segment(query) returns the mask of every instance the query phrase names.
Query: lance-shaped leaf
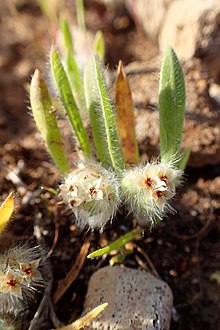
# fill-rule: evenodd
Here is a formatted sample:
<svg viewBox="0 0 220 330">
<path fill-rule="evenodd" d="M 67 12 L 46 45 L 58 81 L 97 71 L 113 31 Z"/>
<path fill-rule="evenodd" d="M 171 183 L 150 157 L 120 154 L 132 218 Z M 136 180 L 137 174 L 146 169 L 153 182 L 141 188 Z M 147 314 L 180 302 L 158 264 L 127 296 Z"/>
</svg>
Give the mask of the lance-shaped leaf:
<svg viewBox="0 0 220 330">
<path fill-rule="evenodd" d="M 85 315 L 71 324 L 60 328 L 57 330 L 79 330 L 83 328 L 87 325 L 96 317 L 108 306 L 108 303 L 103 303 L 89 312 Z"/>
<path fill-rule="evenodd" d="M 60 25 L 63 39 L 64 45 L 67 51 L 68 50 L 73 51 L 73 46 L 72 37 L 69 25 L 67 21 L 63 15 L 62 14 L 60 21 Z"/>
<path fill-rule="evenodd" d="M 138 145 L 136 137 L 135 126 L 134 113 L 133 102 L 129 84 L 127 78 L 123 69 L 122 61 L 119 61 L 119 63 L 116 81 L 116 118 L 119 138 L 122 149 L 123 156 L 126 162 L 131 164 L 134 163 L 138 163 L 139 159 L 139 154 Z"/>
<path fill-rule="evenodd" d="M 58 54 L 55 49 L 52 49 L 51 54 L 51 65 L 52 69 L 55 79 L 58 91 L 72 126 L 79 141 L 82 150 L 86 156 L 90 156 L 91 154 L 90 146 L 86 132 L 83 126 L 79 111 L 72 93 L 71 89 L 66 73 L 60 60 Z"/>
<path fill-rule="evenodd" d="M 140 237 L 141 231 L 139 228 L 136 228 L 122 236 L 118 239 L 111 243 L 107 246 L 98 250 L 95 251 L 89 254 L 89 255 L 86 257 L 90 259 L 100 257 L 105 254 L 117 249 L 120 248 L 124 247 L 124 245 L 130 241 L 139 237 Z"/>
<path fill-rule="evenodd" d="M 55 113 L 51 98 L 48 91 L 46 84 L 39 70 L 36 70 L 32 78 L 30 89 L 30 98 L 31 106 L 35 122 L 42 136 L 46 146 L 52 158 L 59 169 L 62 173 L 67 172 L 69 168 L 65 153 L 64 151 L 63 144 L 59 129 L 58 127 Z"/>
<path fill-rule="evenodd" d="M 86 69 L 86 73 L 85 78 L 86 98 L 89 108 L 94 141 L 98 158 L 102 163 L 107 164 L 109 163 L 109 156 L 113 167 L 116 171 L 124 169 L 124 162 L 118 138 L 115 120 L 112 106 L 109 97 L 106 86 L 104 74 L 100 61 L 97 57 L 93 57 L 93 60 L 88 64 L 89 68 Z"/>
<path fill-rule="evenodd" d="M 96 150 L 96 154 L 98 158 L 102 164 L 110 166 L 112 165 L 108 147 L 105 126 L 104 118 L 102 112 L 100 108 L 99 95 L 97 85 L 95 82 L 95 75 L 94 66 L 92 60 L 86 64 L 84 71 L 84 85 L 86 102 L 89 113 L 92 130 L 93 138 Z"/>
<path fill-rule="evenodd" d="M 14 194 L 12 191 L 3 203 L 0 208 L 0 234 L 3 232 L 7 225 L 14 210 Z"/>
<path fill-rule="evenodd" d="M 68 52 L 67 50 L 66 61 L 66 71 L 71 88 L 77 104 L 82 114 L 83 114 L 88 111 L 87 110 L 84 92 L 84 88 L 79 69 L 75 60 L 73 52 L 69 50 Z"/>
<path fill-rule="evenodd" d="M 180 150 L 180 146 L 182 137 L 184 120 L 185 100 L 185 87 L 184 78 L 180 64 L 176 54 L 172 48 L 168 48 L 166 51 L 161 70 L 159 92 L 159 104 L 160 126 L 160 147 L 161 157 L 162 161 L 171 161 L 177 157 L 178 157 Z"/>
<path fill-rule="evenodd" d="M 94 53 L 98 55 L 100 59 L 104 62 L 105 52 L 105 46 L 103 34 L 99 29 L 96 33 L 93 44 L 93 49 Z"/>
</svg>

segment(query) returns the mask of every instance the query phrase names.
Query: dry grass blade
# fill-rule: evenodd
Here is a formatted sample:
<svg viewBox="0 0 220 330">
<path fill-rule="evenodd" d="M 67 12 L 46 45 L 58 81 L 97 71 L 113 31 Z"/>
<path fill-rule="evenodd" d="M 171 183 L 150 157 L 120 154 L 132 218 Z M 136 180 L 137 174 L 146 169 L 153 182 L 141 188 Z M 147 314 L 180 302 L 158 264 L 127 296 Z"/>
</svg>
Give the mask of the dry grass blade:
<svg viewBox="0 0 220 330">
<path fill-rule="evenodd" d="M 124 71 L 122 62 L 120 60 L 119 63 L 116 81 L 116 99 L 117 113 L 116 111 L 117 119 L 117 124 L 118 132 L 124 158 L 126 162 L 131 164 L 134 163 L 138 163 L 139 159 L 138 145 L 137 143 L 135 129 L 134 110 L 132 97 L 128 81 Z"/>
<path fill-rule="evenodd" d="M 70 270 L 67 275 L 63 280 L 59 282 L 58 286 L 53 296 L 53 300 L 55 304 L 56 304 L 68 289 L 71 285 L 78 275 L 83 265 L 87 255 L 90 246 L 90 242 L 88 239 L 83 245 L 77 258 L 74 264 Z"/>
<path fill-rule="evenodd" d="M 108 305 L 108 303 L 104 303 L 104 304 L 98 306 L 81 318 L 77 320 L 73 323 L 71 324 L 58 329 L 59 330 L 79 330 L 81 329 L 89 323 L 105 309 Z"/>
</svg>

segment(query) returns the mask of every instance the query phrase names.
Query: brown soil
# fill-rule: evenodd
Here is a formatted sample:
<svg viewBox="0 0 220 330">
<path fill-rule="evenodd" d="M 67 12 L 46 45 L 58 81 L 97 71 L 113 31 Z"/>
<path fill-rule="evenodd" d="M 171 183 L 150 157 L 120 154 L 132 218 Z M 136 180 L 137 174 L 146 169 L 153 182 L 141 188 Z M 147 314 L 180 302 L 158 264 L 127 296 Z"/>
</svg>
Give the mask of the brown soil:
<svg viewBox="0 0 220 330">
<path fill-rule="evenodd" d="M 27 93 L 24 87 L 36 67 L 43 68 L 48 45 L 53 42 L 55 27 L 41 14 L 36 2 L 23 1 L 10 2 L 11 6 L 1 4 L 0 31 L 0 144 L 1 165 L 0 180 L 1 196 L 5 196 L 11 190 L 15 190 L 17 205 L 13 222 L 0 243 L 2 248 L 6 248 L 14 241 L 32 240 L 37 228 L 46 253 L 52 248 L 50 260 L 54 279 L 53 284 L 53 292 L 59 281 L 64 278 L 74 263 L 85 240 L 89 239 L 91 251 L 108 243 L 132 227 L 131 219 L 123 217 L 124 212 L 118 215 L 113 227 L 109 227 L 102 233 L 80 233 L 74 225 L 72 218 L 58 202 L 57 198 L 44 187 L 56 187 L 61 179 L 55 166 L 51 163 L 28 110 L 29 104 Z M 162 279 L 168 282 L 174 293 L 174 305 L 172 329 L 194 330 L 199 329 L 220 329 L 219 305 L 220 301 L 220 281 L 218 275 L 220 260 L 220 169 L 219 162 L 205 166 L 190 167 L 186 169 L 185 181 L 173 205 L 177 211 L 150 232 L 145 231 L 142 239 L 135 242 L 150 258 Z M 87 12 L 89 29 L 103 28 L 107 45 L 107 62 L 111 68 L 115 68 L 119 58 L 127 64 L 133 61 L 148 61 L 159 53 L 156 42 L 150 41 L 136 28 L 128 16 L 124 12 L 115 17 L 114 12 L 103 17 L 105 13 L 102 6 L 95 9 L 90 6 Z M 89 276 L 98 268 L 108 264 L 108 258 L 101 260 L 86 260 L 78 275 L 67 292 L 55 306 L 55 311 L 59 319 L 66 324 L 75 319 L 81 314 Z M 125 265 L 137 268 L 150 268 L 145 258 L 135 247 L 133 253 L 126 258 Z M 50 329 L 52 325 L 49 317 L 42 329 Z M 145 140 L 141 147 L 144 156 L 144 149 L 149 141 Z M 154 72 L 152 77 L 158 81 L 158 72 Z M 204 164 L 209 164 L 204 160 Z"/>
</svg>

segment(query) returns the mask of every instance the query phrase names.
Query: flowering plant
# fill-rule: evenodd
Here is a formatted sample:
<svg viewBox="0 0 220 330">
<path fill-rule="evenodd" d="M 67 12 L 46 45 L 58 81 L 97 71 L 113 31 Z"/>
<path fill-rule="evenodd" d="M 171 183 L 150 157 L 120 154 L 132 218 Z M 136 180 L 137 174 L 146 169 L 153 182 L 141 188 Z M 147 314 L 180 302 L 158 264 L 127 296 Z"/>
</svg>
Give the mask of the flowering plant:
<svg viewBox="0 0 220 330">
<path fill-rule="evenodd" d="M 124 203 L 129 211 L 135 214 L 140 225 L 148 225 L 152 226 L 159 221 L 168 213 L 173 210 L 169 201 L 176 195 L 176 187 L 180 184 L 187 153 L 180 150 L 183 129 L 185 100 L 185 93 L 184 80 L 180 64 L 173 49 L 168 48 L 161 69 L 159 97 L 160 133 L 160 158 L 156 161 L 138 165 L 139 160 L 138 149 L 135 132 L 133 107 L 129 84 L 120 61 L 116 83 L 116 112 L 109 97 L 102 61 L 96 56 L 89 60 L 84 69 L 84 91 L 86 103 L 86 111 L 90 120 L 93 140 L 88 139 L 88 134 L 81 117 L 81 112 L 76 103 L 71 89 L 68 71 L 63 66 L 58 54 L 54 48 L 51 52 L 51 66 L 60 98 L 74 130 L 84 156 L 79 162 L 76 169 L 70 170 L 58 126 L 55 112 L 50 110 L 55 101 L 50 95 L 47 86 L 38 70 L 35 73 L 32 79 L 30 96 L 32 109 L 36 123 L 41 132 L 51 156 L 64 175 L 64 181 L 60 186 L 60 196 L 65 204 L 69 206 L 75 214 L 76 220 L 80 228 L 103 228 L 108 221 L 113 219 L 120 204 Z"/>
</svg>

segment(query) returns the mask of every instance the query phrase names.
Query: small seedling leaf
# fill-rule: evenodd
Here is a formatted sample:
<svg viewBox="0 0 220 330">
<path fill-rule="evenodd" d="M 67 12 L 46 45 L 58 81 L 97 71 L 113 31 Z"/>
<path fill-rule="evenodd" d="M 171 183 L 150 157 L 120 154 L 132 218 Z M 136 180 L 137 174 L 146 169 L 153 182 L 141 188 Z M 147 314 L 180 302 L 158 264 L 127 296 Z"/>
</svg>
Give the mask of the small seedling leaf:
<svg viewBox="0 0 220 330">
<path fill-rule="evenodd" d="M 139 159 L 139 153 L 137 141 L 136 137 L 135 126 L 134 113 L 133 102 L 129 84 L 126 76 L 124 71 L 122 61 L 119 61 L 119 63 L 116 81 L 116 118 L 119 138 L 122 149 L 122 151 L 125 161 L 130 164 L 134 163 L 138 163 Z"/>
<path fill-rule="evenodd" d="M 162 161 L 168 161 L 173 160 L 179 156 L 180 150 L 180 146 L 182 137 L 184 120 L 185 100 L 185 87 L 184 78 L 180 64 L 176 54 L 172 48 L 168 48 L 165 55 L 162 65 L 160 78 L 159 97 L 159 104 L 160 126 L 160 147 L 161 157 Z"/>
<path fill-rule="evenodd" d="M 99 57 L 104 63 L 105 53 L 105 44 L 103 34 L 100 30 L 98 31 L 97 31 L 94 39 L 93 46 L 94 53 L 99 56 Z"/>
<path fill-rule="evenodd" d="M 104 255 L 105 254 L 117 249 L 125 246 L 125 244 L 134 239 L 136 239 L 140 236 L 141 232 L 139 228 L 136 228 L 122 236 L 118 239 L 111 243 L 107 246 L 101 249 L 95 251 L 89 254 L 89 255 L 86 257 L 90 259 L 100 257 Z"/>
<path fill-rule="evenodd" d="M 31 106 L 35 122 L 40 132 L 48 150 L 52 158 L 59 169 L 63 173 L 68 172 L 69 168 L 68 164 L 64 150 L 61 135 L 57 123 L 56 116 L 48 90 L 45 82 L 39 70 L 36 70 L 32 78 L 30 89 L 30 98 Z"/>
<path fill-rule="evenodd" d="M 51 65 L 52 69 L 55 79 L 58 91 L 72 126 L 79 141 L 82 150 L 86 156 L 90 156 L 91 154 L 90 146 L 86 132 L 83 126 L 79 111 L 72 93 L 71 89 L 66 73 L 60 60 L 58 54 L 55 49 L 52 49 L 51 54 Z"/>
<path fill-rule="evenodd" d="M 77 320 L 71 324 L 58 329 L 59 330 L 79 330 L 86 326 L 88 324 L 104 310 L 108 305 L 108 303 L 104 303 L 95 308 L 84 316 Z"/>
<path fill-rule="evenodd" d="M 7 225 L 10 220 L 10 218 L 14 210 L 14 194 L 12 191 L 0 207 L 0 234 L 3 232 Z"/>
</svg>

